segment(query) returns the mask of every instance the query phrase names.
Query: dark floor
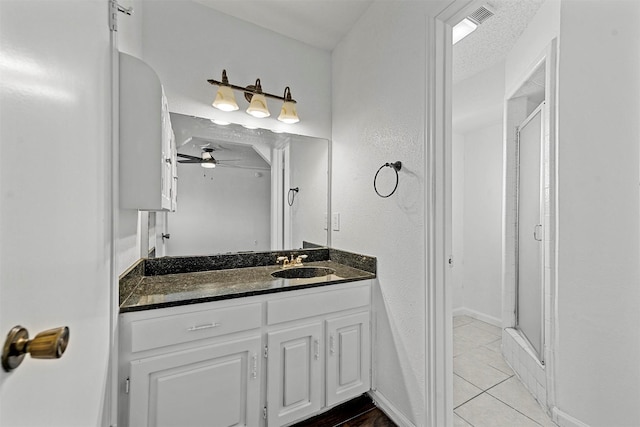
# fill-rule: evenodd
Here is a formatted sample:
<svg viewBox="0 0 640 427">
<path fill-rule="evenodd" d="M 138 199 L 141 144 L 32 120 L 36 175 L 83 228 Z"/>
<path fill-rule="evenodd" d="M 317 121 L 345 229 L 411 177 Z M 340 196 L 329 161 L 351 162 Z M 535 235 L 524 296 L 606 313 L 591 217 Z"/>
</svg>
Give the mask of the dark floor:
<svg viewBox="0 0 640 427">
<path fill-rule="evenodd" d="M 344 403 L 322 414 L 296 424 L 291 427 L 397 427 L 386 415 L 375 406 L 368 395 L 365 394 L 361 396 Z"/>
</svg>

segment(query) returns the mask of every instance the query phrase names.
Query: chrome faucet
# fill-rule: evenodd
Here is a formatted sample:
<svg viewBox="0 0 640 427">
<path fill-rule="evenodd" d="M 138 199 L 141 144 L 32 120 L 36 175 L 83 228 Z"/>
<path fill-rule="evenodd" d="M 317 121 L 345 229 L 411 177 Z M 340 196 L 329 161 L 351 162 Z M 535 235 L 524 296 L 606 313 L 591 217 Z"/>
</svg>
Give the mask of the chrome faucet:
<svg viewBox="0 0 640 427">
<path fill-rule="evenodd" d="M 283 256 L 277 257 L 276 263 L 277 261 L 278 265 L 281 261 L 283 264 L 283 268 L 286 268 L 296 266 L 302 266 L 303 264 L 303 260 L 307 258 L 309 256 L 305 255 L 300 255 L 295 258 L 293 254 L 291 254 L 291 258 L 290 260 L 285 256 Z"/>
</svg>

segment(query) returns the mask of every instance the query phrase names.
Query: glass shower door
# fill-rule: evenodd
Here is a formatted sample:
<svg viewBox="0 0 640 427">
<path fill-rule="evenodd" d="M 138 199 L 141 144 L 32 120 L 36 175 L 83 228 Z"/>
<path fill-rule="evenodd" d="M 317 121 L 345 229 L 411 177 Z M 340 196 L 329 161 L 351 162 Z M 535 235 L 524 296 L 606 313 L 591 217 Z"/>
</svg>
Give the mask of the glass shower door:
<svg viewBox="0 0 640 427">
<path fill-rule="evenodd" d="M 543 163 L 543 104 L 542 102 L 520 126 L 518 132 L 518 209 L 517 282 L 516 327 L 527 340 L 541 362 L 543 361 L 544 322 L 543 303 L 543 293 L 544 267 L 543 260 L 544 232 L 542 228 L 543 220 Z"/>
</svg>

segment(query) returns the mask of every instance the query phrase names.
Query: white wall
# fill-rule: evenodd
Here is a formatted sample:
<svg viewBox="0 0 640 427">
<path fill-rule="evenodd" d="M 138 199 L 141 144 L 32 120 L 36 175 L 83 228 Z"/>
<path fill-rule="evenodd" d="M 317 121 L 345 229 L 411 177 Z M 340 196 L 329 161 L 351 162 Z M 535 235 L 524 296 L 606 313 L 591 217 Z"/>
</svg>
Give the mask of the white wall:
<svg viewBox="0 0 640 427">
<path fill-rule="evenodd" d="M 502 152 L 502 118 L 504 105 L 505 63 L 501 62 L 486 70 L 456 83 L 452 89 L 453 107 L 452 116 L 453 142 L 452 158 L 453 162 L 453 218 L 452 222 L 454 266 L 452 273 L 453 297 L 453 307 L 456 312 L 470 314 L 495 324 L 500 324 L 502 295 L 501 287 L 502 247 L 501 213 L 503 157 Z"/>
<path fill-rule="evenodd" d="M 327 139 L 331 139 L 331 56 L 329 52 L 305 44 L 218 12 L 195 2 L 180 0 L 139 1 L 129 0 L 124 6 L 134 6 L 133 16 L 120 15 L 119 44 L 123 51 L 139 57 L 149 64 L 158 74 L 166 92 L 170 111 L 207 118 L 219 118 L 227 121 Z M 222 69 L 226 69 L 231 83 L 239 85 L 252 85 L 257 77 L 261 79 L 263 90 L 279 95 L 287 85 L 291 87 L 293 97 L 298 101 L 298 111 L 301 121 L 293 125 L 286 125 L 276 120 L 281 103 L 269 100 L 272 117 L 265 119 L 256 119 L 243 112 L 248 105 L 238 91 L 235 95 L 241 110 L 227 114 L 210 106 L 218 87 L 207 84 L 206 79 L 221 79 Z M 119 214 L 120 231 L 118 242 L 119 252 L 118 271 L 122 272 L 138 259 L 137 236 L 137 212 L 121 210 Z"/>
<path fill-rule="evenodd" d="M 559 345 L 557 349 L 557 402 L 560 410 L 591 426 L 640 426 L 640 337 L 636 328 L 640 324 L 639 199 L 638 195 L 640 122 L 640 47 L 640 3 L 628 1 L 568 1 L 562 1 L 559 62 L 558 215 L 558 309 Z"/>
<path fill-rule="evenodd" d="M 179 0 L 167 1 L 160 0 L 143 3 L 143 58 L 158 74 L 165 88 L 170 111 L 207 118 L 220 118 L 234 123 L 249 124 L 268 129 L 280 129 L 287 132 L 330 139 L 331 135 L 331 58 L 330 53 L 221 13 L 195 2 Z M 281 106 L 281 101 L 268 101 L 272 116 L 266 119 L 256 119 L 243 112 L 248 105 L 239 92 L 235 95 L 241 110 L 226 113 L 210 107 L 218 87 L 207 84 L 206 79 L 221 80 L 222 69 L 226 69 L 230 82 L 240 86 L 252 84 L 259 77 L 264 91 L 281 95 L 286 86 L 290 86 L 293 98 L 298 101 L 297 108 L 301 120 L 298 124 L 287 125 L 276 120 Z"/>
<path fill-rule="evenodd" d="M 326 220 L 328 192 L 328 141 L 319 139 L 314 141 L 308 139 L 304 141 L 292 141 L 290 148 L 290 161 L 288 166 L 291 174 L 289 188 L 300 188 L 290 208 L 287 204 L 284 209 L 290 209 L 292 232 L 292 240 L 290 248 L 302 248 L 302 242 L 305 241 L 323 245 L 327 244 Z M 289 190 L 285 188 L 285 194 Z"/>
<path fill-rule="evenodd" d="M 553 38 L 558 36 L 560 24 L 560 0 L 547 0 L 540 8 L 507 56 L 505 64 L 505 82 L 506 94 L 509 95 L 520 86 L 524 77 L 534 66 L 534 62 L 550 43 Z"/>
<path fill-rule="evenodd" d="M 195 255 L 207 255 L 220 253 L 252 250 L 265 251 L 270 249 L 270 221 L 271 175 L 269 171 L 260 171 L 227 167 L 217 167 L 213 169 L 207 169 L 191 164 L 179 164 L 178 168 L 179 178 L 179 209 L 175 212 L 168 213 L 168 226 L 171 236 L 165 244 L 166 256 Z"/>
<path fill-rule="evenodd" d="M 332 246 L 378 257 L 378 287 L 374 297 L 378 345 L 375 350 L 374 386 L 379 393 L 417 426 L 424 425 L 425 379 L 425 315 L 424 311 L 425 283 L 425 214 L 424 205 L 425 175 L 425 95 L 427 36 L 426 25 L 428 8 L 436 9 L 436 2 L 381 2 L 373 4 L 333 52 L 333 166 L 332 211 L 341 213 L 340 231 L 332 233 Z M 373 188 L 374 173 L 383 163 L 397 160 L 403 161 L 398 192 L 386 200 L 377 196 Z"/>
<path fill-rule="evenodd" d="M 460 135 L 483 127 L 502 119 L 504 105 L 505 83 L 505 62 L 503 61 L 477 74 L 456 83 L 452 89 L 452 130 Z"/>
<path fill-rule="evenodd" d="M 464 297 L 464 307 L 474 313 L 482 315 L 481 319 L 500 324 L 502 305 L 502 140 L 503 133 L 502 120 L 464 135 L 464 194 L 463 235 L 464 268 L 463 275 Z"/>
<path fill-rule="evenodd" d="M 455 132 L 455 127 L 452 136 L 452 242 L 452 253 L 454 261 L 453 268 L 451 274 L 451 284 L 453 289 L 452 296 L 452 307 L 454 311 L 454 315 L 461 314 L 465 307 L 464 288 L 463 280 L 464 276 L 464 217 L 465 153 L 465 140 L 464 135 Z"/>
</svg>

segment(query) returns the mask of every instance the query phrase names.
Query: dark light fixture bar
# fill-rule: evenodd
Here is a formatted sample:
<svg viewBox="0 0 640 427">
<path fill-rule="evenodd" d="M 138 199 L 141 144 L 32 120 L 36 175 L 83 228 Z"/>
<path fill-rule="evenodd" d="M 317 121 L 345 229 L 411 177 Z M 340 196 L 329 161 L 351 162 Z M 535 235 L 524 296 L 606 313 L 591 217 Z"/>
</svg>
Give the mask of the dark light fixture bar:
<svg viewBox="0 0 640 427">
<path fill-rule="evenodd" d="M 213 79 L 209 79 L 206 81 L 212 85 L 222 86 L 226 86 L 230 87 L 235 90 L 241 91 L 245 93 L 245 98 L 250 97 L 246 100 L 250 101 L 251 97 L 256 93 L 256 85 L 251 85 L 244 87 L 238 86 L 230 83 L 224 84 L 223 82 Z M 282 101 L 286 101 L 285 96 L 280 96 L 272 94 L 265 92 L 260 92 L 266 97 L 277 99 Z M 290 97 L 290 90 L 289 92 L 289 99 Z M 284 90 L 286 91 L 289 87 Z"/>
</svg>

